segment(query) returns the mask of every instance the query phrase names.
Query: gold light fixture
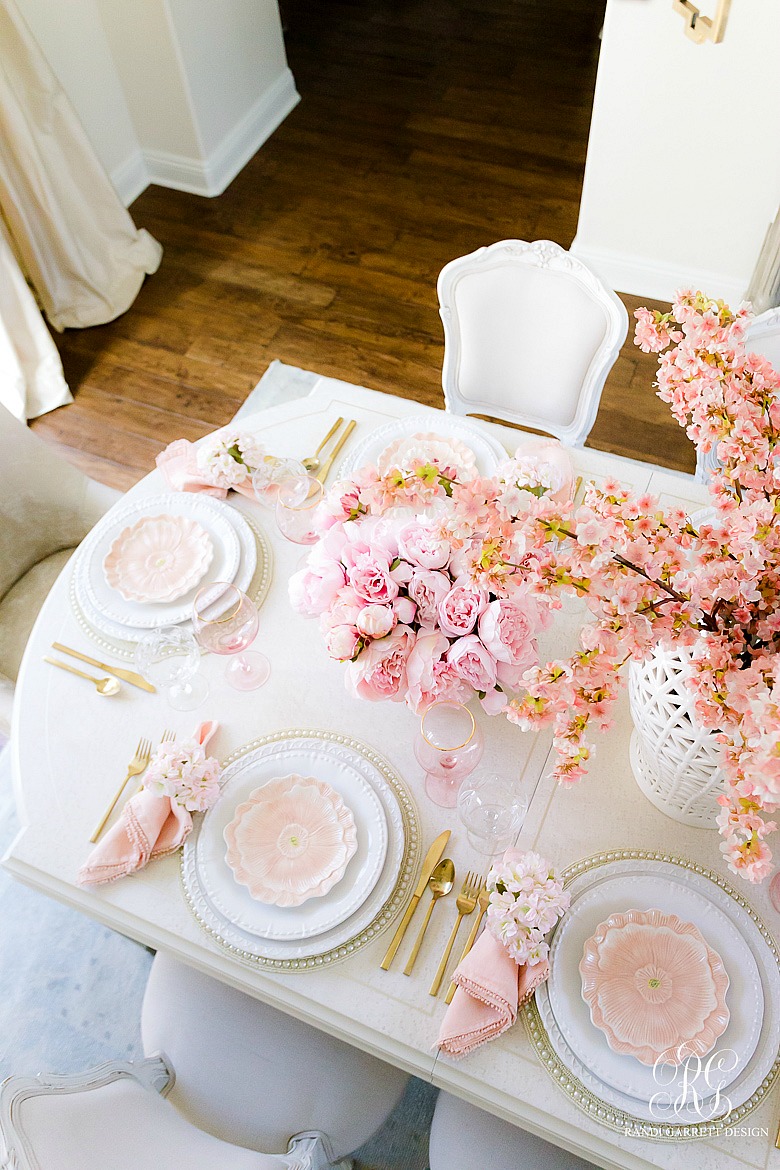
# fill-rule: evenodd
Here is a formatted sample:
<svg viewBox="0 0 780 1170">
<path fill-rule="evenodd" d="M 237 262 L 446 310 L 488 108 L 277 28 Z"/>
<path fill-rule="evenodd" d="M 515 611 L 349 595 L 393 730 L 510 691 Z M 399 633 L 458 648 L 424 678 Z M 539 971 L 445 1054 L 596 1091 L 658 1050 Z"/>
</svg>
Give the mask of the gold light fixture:
<svg viewBox="0 0 780 1170">
<path fill-rule="evenodd" d="M 696 6 L 689 0 L 672 0 L 673 9 L 685 19 L 685 32 L 697 45 L 709 40 L 716 44 L 723 40 L 730 7 L 732 0 L 718 0 L 714 17 L 704 16 Z"/>
</svg>

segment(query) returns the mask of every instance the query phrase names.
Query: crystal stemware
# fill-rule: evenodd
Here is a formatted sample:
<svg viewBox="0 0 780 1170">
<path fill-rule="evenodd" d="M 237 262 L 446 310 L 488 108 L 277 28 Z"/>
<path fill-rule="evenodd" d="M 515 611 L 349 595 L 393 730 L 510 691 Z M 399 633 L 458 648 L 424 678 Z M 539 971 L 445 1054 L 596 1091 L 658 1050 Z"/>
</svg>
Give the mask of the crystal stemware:
<svg viewBox="0 0 780 1170">
<path fill-rule="evenodd" d="M 264 506 L 271 509 L 275 507 L 276 502 L 281 485 L 288 480 L 307 476 L 306 468 L 300 461 L 291 458 L 267 456 L 259 467 L 253 471 L 251 478 L 255 499 Z"/>
<path fill-rule="evenodd" d="M 459 786 L 464 778 L 471 773 L 480 760 L 483 750 L 483 739 L 472 712 L 463 704 L 448 700 L 440 700 L 428 707 L 422 716 L 418 735 L 413 743 L 416 758 L 426 772 L 425 789 L 429 798 L 440 807 L 452 808 L 456 805 Z"/>
<path fill-rule="evenodd" d="M 247 652 L 256 636 L 259 623 L 257 605 L 232 583 L 216 582 L 201 587 L 193 602 L 193 625 L 197 639 L 203 648 L 216 654 L 233 656 L 225 671 L 225 678 L 235 689 L 245 691 L 257 689 L 266 682 L 270 674 L 270 664 L 264 655 L 255 651 Z"/>
<path fill-rule="evenodd" d="M 529 803 L 518 781 L 493 773 L 488 773 L 471 779 L 462 785 L 458 794 L 457 805 L 460 818 L 466 829 L 470 846 L 480 853 L 491 857 L 502 852 L 513 844 L 524 821 Z"/>
<path fill-rule="evenodd" d="M 198 672 L 201 654 L 199 646 L 192 632 L 182 626 L 158 627 L 144 635 L 137 644 L 135 652 L 135 663 L 141 674 L 163 690 L 171 707 L 179 711 L 190 711 L 198 708 L 208 695 L 208 683 Z"/>
<path fill-rule="evenodd" d="M 317 542 L 319 536 L 314 523 L 315 510 L 323 499 L 324 491 L 323 484 L 312 476 L 302 475 L 284 480 L 279 487 L 276 500 L 276 521 L 282 535 L 292 542 L 302 545 L 311 545 Z"/>
</svg>

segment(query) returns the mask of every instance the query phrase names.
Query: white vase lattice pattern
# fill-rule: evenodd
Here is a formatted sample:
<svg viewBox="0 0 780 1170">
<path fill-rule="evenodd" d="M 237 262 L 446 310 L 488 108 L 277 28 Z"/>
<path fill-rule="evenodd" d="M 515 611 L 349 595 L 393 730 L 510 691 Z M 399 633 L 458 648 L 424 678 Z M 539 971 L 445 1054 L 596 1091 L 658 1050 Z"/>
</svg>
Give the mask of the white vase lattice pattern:
<svg viewBox="0 0 780 1170">
<path fill-rule="evenodd" d="M 631 663 L 629 671 L 629 701 L 635 729 L 631 739 L 630 759 L 633 772 L 640 789 L 658 809 L 677 821 L 695 827 L 716 829 L 715 816 L 719 809 L 716 798 L 722 790 L 721 751 L 715 732 L 701 727 L 695 716 L 693 695 L 685 685 L 685 676 L 691 668 L 691 652 L 687 649 L 657 647 L 645 660 Z"/>
</svg>

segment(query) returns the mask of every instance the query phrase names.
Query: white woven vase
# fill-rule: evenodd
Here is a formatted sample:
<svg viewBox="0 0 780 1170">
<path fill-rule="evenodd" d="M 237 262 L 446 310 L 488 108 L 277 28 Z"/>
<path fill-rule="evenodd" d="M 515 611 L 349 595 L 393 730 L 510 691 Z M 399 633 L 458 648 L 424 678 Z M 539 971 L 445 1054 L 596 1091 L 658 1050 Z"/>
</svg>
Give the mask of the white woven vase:
<svg viewBox="0 0 780 1170">
<path fill-rule="evenodd" d="M 716 799 L 722 788 L 719 746 L 712 731 L 702 728 L 695 719 L 693 696 L 684 683 L 685 674 L 690 670 L 691 653 L 683 647 L 672 649 L 657 648 L 642 662 L 631 662 L 629 670 L 629 702 L 635 729 L 632 736 L 630 751 L 631 766 L 640 789 L 658 809 L 677 821 L 695 827 L 716 829 L 715 816 L 718 810 Z"/>
</svg>

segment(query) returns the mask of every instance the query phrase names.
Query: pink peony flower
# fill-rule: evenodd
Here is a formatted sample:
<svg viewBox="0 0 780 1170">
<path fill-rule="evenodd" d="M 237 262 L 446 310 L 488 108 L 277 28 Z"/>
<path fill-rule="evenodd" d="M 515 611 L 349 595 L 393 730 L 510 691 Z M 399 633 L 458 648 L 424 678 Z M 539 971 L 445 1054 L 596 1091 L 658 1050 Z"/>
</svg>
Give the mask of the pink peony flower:
<svg viewBox="0 0 780 1170">
<path fill-rule="evenodd" d="M 357 553 L 354 557 L 354 562 L 347 570 L 347 580 L 359 597 L 369 603 L 387 604 L 393 601 L 399 592 L 399 585 L 391 578 L 389 564 L 385 561 L 368 553 Z"/>
<path fill-rule="evenodd" d="M 354 626 L 341 624 L 330 627 L 326 634 L 326 647 L 330 656 L 339 661 L 352 661 L 360 649 L 362 641 L 360 633 Z"/>
<path fill-rule="evenodd" d="M 381 638 L 388 634 L 395 624 L 395 618 L 393 608 L 389 606 L 376 604 L 369 604 L 362 609 L 358 615 L 356 624 L 359 632 L 366 637 L 375 638 Z"/>
<path fill-rule="evenodd" d="M 398 554 L 413 565 L 426 569 L 440 569 L 447 565 L 451 549 L 449 540 L 442 536 L 435 525 L 414 522 L 404 526 L 398 533 Z"/>
<path fill-rule="evenodd" d="M 409 596 L 417 605 L 416 619 L 420 626 L 426 628 L 435 626 L 438 621 L 438 606 L 448 594 L 451 588 L 451 581 L 446 574 L 438 571 L 418 569 L 412 575 L 407 586 Z"/>
<path fill-rule="evenodd" d="M 510 677 L 514 679 L 537 660 L 533 636 L 536 625 L 536 602 L 527 595 L 520 595 L 507 599 L 498 599 L 490 603 L 479 618 L 478 627 L 480 639 L 496 661 L 516 668 Z"/>
<path fill-rule="evenodd" d="M 447 660 L 460 678 L 479 692 L 486 692 L 493 689 L 497 680 L 495 659 L 482 643 L 477 635 L 470 634 L 453 641 L 447 654 Z"/>
<path fill-rule="evenodd" d="M 399 596 L 392 602 L 392 608 L 398 622 L 409 625 L 414 621 L 417 615 L 417 605 L 410 597 Z"/>
<path fill-rule="evenodd" d="M 388 699 L 398 702 L 403 701 L 407 687 L 407 661 L 415 642 L 415 633 L 406 626 L 398 625 L 384 638 L 372 641 L 347 668 L 347 685 L 355 697 L 373 701 Z"/>
<path fill-rule="evenodd" d="M 470 634 L 476 625 L 479 617 L 488 605 L 488 593 L 479 586 L 468 584 L 456 584 L 439 604 L 438 609 L 439 624 L 444 633 L 457 638 Z"/>
<path fill-rule="evenodd" d="M 331 606 L 346 580 L 343 568 L 336 561 L 329 561 L 314 568 L 308 567 L 292 575 L 288 584 L 288 593 L 291 604 L 297 612 L 312 615 L 320 614 Z"/>
<path fill-rule="evenodd" d="M 454 668 L 445 658 L 450 645 L 449 640 L 439 632 L 419 634 L 407 662 L 407 704 L 415 713 L 420 714 L 435 701 L 441 699 L 451 699 L 457 701 L 467 701 L 469 694 L 467 687 L 458 676 Z"/>
</svg>

